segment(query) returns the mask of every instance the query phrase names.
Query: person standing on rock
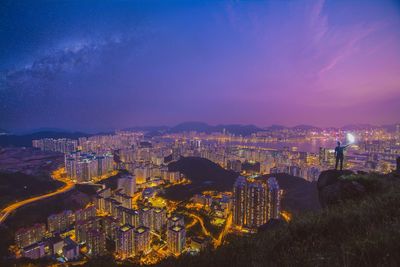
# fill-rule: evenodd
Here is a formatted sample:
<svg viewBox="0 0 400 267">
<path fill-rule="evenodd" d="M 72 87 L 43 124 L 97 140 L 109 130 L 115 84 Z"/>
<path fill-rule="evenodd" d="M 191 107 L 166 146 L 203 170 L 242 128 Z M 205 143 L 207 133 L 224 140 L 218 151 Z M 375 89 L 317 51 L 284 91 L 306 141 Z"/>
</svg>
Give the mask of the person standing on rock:
<svg viewBox="0 0 400 267">
<path fill-rule="evenodd" d="M 350 144 L 343 146 L 341 146 L 341 144 L 338 140 L 335 150 L 335 155 L 336 159 L 335 170 L 337 170 L 339 162 L 340 162 L 340 169 L 342 172 L 343 168 L 344 152 L 344 151 Z"/>
</svg>

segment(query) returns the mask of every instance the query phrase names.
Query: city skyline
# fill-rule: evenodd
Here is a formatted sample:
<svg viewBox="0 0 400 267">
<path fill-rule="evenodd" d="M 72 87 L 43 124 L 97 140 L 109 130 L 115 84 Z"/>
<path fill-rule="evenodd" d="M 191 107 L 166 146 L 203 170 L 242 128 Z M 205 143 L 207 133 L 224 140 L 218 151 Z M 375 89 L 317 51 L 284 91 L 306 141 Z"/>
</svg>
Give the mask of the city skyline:
<svg viewBox="0 0 400 267">
<path fill-rule="evenodd" d="M 124 130 L 133 131 L 142 131 L 146 132 L 153 131 L 162 133 L 163 132 L 175 132 L 195 131 L 200 133 L 204 131 L 196 129 L 197 124 L 207 128 L 204 132 L 220 132 L 225 131 L 229 133 L 229 128 L 231 127 L 235 129 L 233 134 L 236 134 L 242 128 L 251 127 L 250 132 L 254 132 L 266 130 L 272 130 L 275 128 L 279 129 L 282 128 L 293 129 L 297 128 L 302 129 L 339 129 L 351 130 L 352 129 L 385 128 L 391 131 L 395 131 L 397 127 L 400 123 L 379 124 L 359 123 L 355 123 L 336 126 L 329 125 L 324 127 L 324 126 L 301 123 L 289 125 L 279 124 L 262 125 L 252 124 L 246 124 L 234 123 L 230 124 L 226 123 L 214 124 L 210 124 L 206 122 L 196 121 L 185 121 L 180 123 L 171 125 L 134 125 L 118 128 L 84 128 L 86 127 L 78 128 L 64 128 L 50 127 L 42 126 L 44 127 L 22 128 L 0 129 L 3 130 L 5 135 L 26 135 L 43 132 L 54 133 L 76 133 L 99 134 L 110 134 L 116 131 L 126 131 Z"/>
<path fill-rule="evenodd" d="M 1 8 L 4 37 L 0 45 L 2 51 L 0 67 L 0 128 L 8 130 L 25 130 L 42 127 L 49 127 L 87 131 L 105 130 L 147 125 L 175 125 L 184 121 L 202 121 L 212 124 L 252 124 L 262 127 L 274 124 L 292 125 L 309 124 L 324 127 L 360 123 L 380 125 L 397 123 L 400 112 L 400 50 L 400 25 L 399 4 L 395 1 L 354 1 L 349 5 L 343 2 L 319 1 L 303 2 L 224 2 L 194 1 L 189 3 L 156 1 L 152 2 L 86 2 L 5 1 Z"/>
</svg>

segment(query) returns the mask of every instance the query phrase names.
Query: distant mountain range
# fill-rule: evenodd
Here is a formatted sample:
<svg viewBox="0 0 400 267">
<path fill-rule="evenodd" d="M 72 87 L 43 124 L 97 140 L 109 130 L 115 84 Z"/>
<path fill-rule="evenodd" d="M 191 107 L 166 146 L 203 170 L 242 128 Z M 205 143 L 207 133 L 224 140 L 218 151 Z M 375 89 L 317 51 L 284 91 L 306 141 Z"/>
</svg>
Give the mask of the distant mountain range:
<svg viewBox="0 0 400 267">
<path fill-rule="evenodd" d="M 281 125 L 273 125 L 263 128 L 264 130 L 277 131 L 286 129 L 299 130 L 318 130 L 322 128 L 320 128 L 315 126 L 309 125 L 298 125 L 293 127 L 289 127 Z"/>
<path fill-rule="evenodd" d="M 241 135 L 245 136 L 256 132 L 263 131 L 263 129 L 253 125 L 228 124 L 222 124 L 213 126 L 206 123 L 200 122 L 184 122 L 173 127 L 168 130 L 169 133 L 175 133 L 193 131 L 209 133 L 216 132 L 221 132 L 225 131 L 236 135 Z"/>
<path fill-rule="evenodd" d="M 172 127 L 164 126 L 157 126 L 137 127 L 133 127 L 122 129 L 124 130 L 135 131 L 143 131 L 147 132 L 145 136 L 151 137 L 167 133 L 178 133 L 195 131 L 198 132 L 210 133 L 217 132 L 223 132 L 224 128 L 225 131 L 236 135 L 241 135 L 246 136 L 256 132 L 263 131 L 263 129 L 258 127 L 254 125 L 226 124 L 221 124 L 213 126 L 203 122 L 184 122 Z"/>
</svg>

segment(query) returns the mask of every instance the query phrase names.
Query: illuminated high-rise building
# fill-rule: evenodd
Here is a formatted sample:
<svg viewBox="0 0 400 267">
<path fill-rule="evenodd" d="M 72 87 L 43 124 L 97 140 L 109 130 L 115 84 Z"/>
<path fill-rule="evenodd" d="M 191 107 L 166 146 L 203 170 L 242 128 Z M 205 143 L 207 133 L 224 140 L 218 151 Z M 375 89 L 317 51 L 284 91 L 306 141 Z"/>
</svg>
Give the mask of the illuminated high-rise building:
<svg viewBox="0 0 400 267">
<path fill-rule="evenodd" d="M 106 237 L 104 232 L 103 232 L 98 229 L 92 229 L 88 231 L 86 244 L 89 250 L 88 251 L 89 255 L 94 256 L 104 255 L 106 252 Z"/>
<path fill-rule="evenodd" d="M 182 216 L 178 214 L 174 214 L 170 216 L 167 221 L 167 228 L 171 228 L 173 226 L 184 225 L 184 220 L 183 216 Z"/>
<path fill-rule="evenodd" d="M 23 248 L 30 245 L 35 243 L 41 241 L 45 235 L 46 231 L 46 227 L 45 224 L 35 224 L 35 225 L 25 228 L 21 228 L 15 232 L 15 242 L 18 247 Z"/>
<path fill-rule="evenodd" d="M 137 227 L 141 225 L 140 220 L 139 211 L 137 210 L 129 209 L 121 206 L 119 207 L 118 208 L 118 217 L 120 224 L 129 224 L 135 227 Z"/>
<path fill-rule="evenodd" d="M 116 241 L 116 251 L 118 255 L 122 258 L 126 258 L 129 257 L 134 256 L 134 232 L 135 228 L 129 224 L 125 224 L 118 229 Z"/>
<path fill-rule="evenodd" d="M 92 180 L 97 177 L 101 176 L 113 171 L 114 167 L 114 161 L 112 153 L 106 153 L 99 155 L 92 153 L 83 153 L 80 151 L 75 151 L 65 155 L 65 167 L 67 175 L 70 178 L 78 181 L 79 182 L 87 182 Z"/>
<path fill-rule="evenodd" d="M 247 187 L 247 181 L 245 177 L 241 176 L 239 176 L 236 180 L 234 184 L 233 191 L 233 223 L 236 225 L 240 226 L 244 226 L 245 224 L 246 193 Z"/>
<path fill-rule="evenodd" d="M 169 182 L 171 183 L 175 183 L 180 181 L 181 176 L 179 172 L 170 172 L 168 173 L 169 177 Z"/>
<path fill-rule="evenodd" d="M 400 141 L 400 124 L 397 124 L 396 127 L 396 139 L 399 143 Z"/>
<path fill-rule="evenodd" d="M 247 183 L 246 197 L 245 206 L 245 225 L 250 228 L 256 228 L 264 224 L 268 221 L 267 212 L 267 201 L 268 203 L 267 186 L 265 182 L 259 181 L 251 181 Z"/>
<path fill-rule="evenodd" d="M 75 211 L 75 219 L 76 221 L 80 221 L 87 220 L 96 216 L 96 207 L 94 206 L 91 206 Z"/>
<path fill-rule="evenodd" d="M 131 209 L 132 207 L 132 197 L 127 195 L 122 192 L 122 190 L 119 190 L 115 193 L 114 198 L 119 202 L 120 202 L 123 207 Z"/>
<path fill-rule="evenodd" d="M 232 200 L 233 198 L 233 223 L 238 226 L 255 229 L 264 224 L 271 218 L 278 218 L 279 214 L 280 200 L 280 193 L 279 186 L 275 178 L 269 178 L 267 182 L 264 180 L 247 179 L 241 176 L 237 178 L 234 184 Z"/>
<path fill-rule="evenodd" d="M 78 259 L 80 255 L 79 246 L 76 242 L 71 239 L 71 238 L 68 237 L 64 239 L 65 243 L 65 245 L 62 249 L 62 254 L 65 260 L 68 261 L 72 261 Z"/>
<path fill-rule="evenodd" d="M 137 254 L 142 253 L 146 254 L 150 249 L 150 229 L 146 227 L 142 226 L 139 227 L 134 230 L 134 245 L 135 255 L 139 255 Z"/>
<path fill-rule="evenodd" d="M 319 164 L 328 167 L 333 167 L 335 162 L 335 157 L 334 150 L 332 149 L 328 149 L 321 147 L 320 146 L 319 153 Z"/>
<path fill-rule="evenodd" d="M 153 211 L 153 218 L 152 223 L 153 221 L 152 229 L 156 231 L 161 232 L 166 223 L 166 210 L 162 208 L 154 208 Z"/>
<path fill-rule="evenodd" d="M 125 175 L 127 176 L 120 177 L 118 180 L 118 186 L 117 188 L 123 191 L 123 193 L 127 195 L 132 197 L 135 194 L 136 190 L 136 177 L 133 175 Z"/>
<path fill-rule="evenodd" d="M 98 161 L 89 158 L 85 158 L 80 160 L 76 163 L 76 173 L 77 181 L 80 182 L 87 182 L 91 180 L 97 176 L 98 172 Z"/>
<path fill-rule="evenodd" d="M 117 234 L 118 224 L 119 226 L 119 221 L 115 218 L 111 216 L 104 216 L 106 217 L 101 217 L 102 221 L 101 226 L 101 230 L 105 233 L 107 238 L 111 240 L 115 240 Z"/>
<path fill-rule="evenodd" d="M 326 148 L 320 147 L 319 150 L 319 164 L 322 165 L 327 161 L 327 157 Z"/>
<path fill-rule="evenodd" d="M 43 138 L 45 139 L 33 140 L 32 141 L 32 146 L 36 148 L 38 148 L 44 151 L 52 151 L 64 153 L 69 153 L 75 151 L 77 147 L 78 141 L 64 138 L 59 139 L 47 138 Z"/>
<path fill-rule="evenodd" d="M 76 173 L 77 164 L 77 160 L 76 159 L 71 157 L 65 156 L 65 170 L 68 178 L 76 180 L 77 171 Z"/>
<path fill-rule="evenodd" d="M 236 172 L 241 172 L 242 164 L 243 163 L 239 160 L 228 160 L 227 163 L 227 168 L 228 170 L 232 170 Z"/>
<path fill-rule="evenodd" d="M 114 169 L 114 162 L 113 155 L 110 153 L 109 153 L 104 154 L 104 155 L 96 157 L 97 161 L 97 168 L 98 166 L 97 172 L 97 176 L 101 176 L 106 174 L 110 172 Z"/>
<path fill-rule="evenodd" d="M 22 252 L 22 256 L 26 258 L 33 259 L 37 259 L 41 258 L 45 256 L 45 243 L 43 242 L 38 242 L 40 243 L 35 243 L 24 248 L 23 248 Z"/>
<path fill-rule="evenodd" d="M 120 159 L 122 162 L 126 163 L 130 163 L 135 161 L 135 152 L 133 148 L 128 148 L 124 149 L 120 149 L 119 153 Z"/>
<path fill-rule="evenodd" d="M 151 169 L 149 165 L 141 165 L 134 169 L 134 174 L 136 178 L 136 183 L 139 184 L 145 183 L 151 176 Z"/>
<path fill-rule="evenodd" d="M 50 215 L 47 219 L 47 223 L 49 232 L 55 232 L 59 233 L 66 230 L 72 225 L 75 220 L 75 214 L 70 210 L 66 210 L 60 213 Z"/>
<path fill-rule="evenodd" d="M 145 207 L 139 210 L 139 222 L 141 226 L 144 226 L 150 229 L 152 228 L 153 210 L 153 208 L 149 207 Z"/>
<path fill-rule="evenodd" d="M 93 218 L 86 220 L 80 220 L 75 222 L 75 237 L 76 241 L 80 243 L 84 243 L 88 241 L 88 232 L 91 230 L 97 230 L 101 229 L 101 218 L 97 217 L 98 218 Z"/>
<path fill-rule="evenodd" d="M 278 219 L 280 216 L 280 211 L 281 191 L 278 182 L 275 177 L 271 177 L 267 180 L 268 186 L 268 219 Z"/>
<path fill-rule="evenodd" d="M 168 248 L 173 254 L 177 255 L 181 254 L 185 247 L 186 239 L 186 234 L 185 227 L 182 225 L 176 225 L 178 226 L 173 226 L 168 229 L 167 234 L 167 242 Z"/>
</svg>

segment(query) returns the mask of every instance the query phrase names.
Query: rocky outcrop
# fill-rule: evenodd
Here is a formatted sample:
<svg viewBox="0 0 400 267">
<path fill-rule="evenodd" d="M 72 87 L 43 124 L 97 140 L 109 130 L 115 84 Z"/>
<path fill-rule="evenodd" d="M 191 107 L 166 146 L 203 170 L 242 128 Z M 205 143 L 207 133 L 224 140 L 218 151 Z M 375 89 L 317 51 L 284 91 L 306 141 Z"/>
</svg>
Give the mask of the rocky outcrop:
<svg viewBox="0 0 400 267">
<path fill-rule="evenodd" d="M 281 227 L 287 224 L 286 223 L 284 220 L 280 219 L 270 219 L 268 222 L 262 225 L 258 228 L 258 232 L 268 231 L 274 229 Z"/>
<path fill-rule="evenodd" d="M 351 171 L 347 170 L 342 171 L 334 170 L 328 170 L 322 172 L 319 177 L 317 184 L 320 205 L 324 208 L 328 206 L 336 204 L 349 199 L 355 199 L 363 196 L 367 192 L 364 186 L 356 181 L 348 179 L 344 179 L 343 175 L 344 176 L 355 174 Z"/>
</svg>

